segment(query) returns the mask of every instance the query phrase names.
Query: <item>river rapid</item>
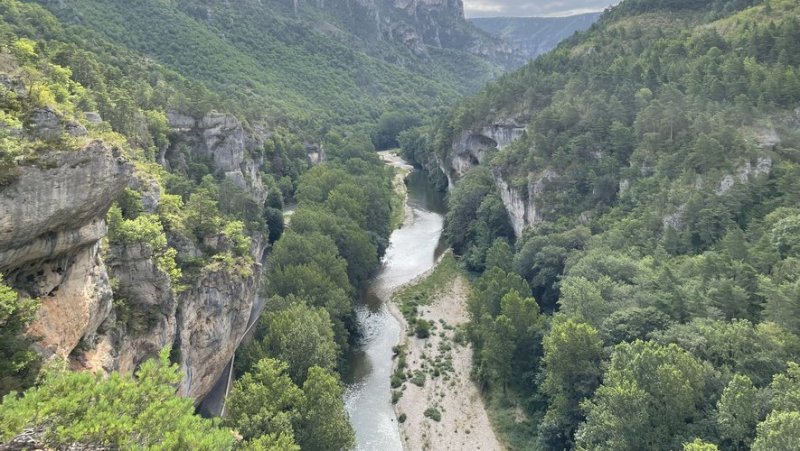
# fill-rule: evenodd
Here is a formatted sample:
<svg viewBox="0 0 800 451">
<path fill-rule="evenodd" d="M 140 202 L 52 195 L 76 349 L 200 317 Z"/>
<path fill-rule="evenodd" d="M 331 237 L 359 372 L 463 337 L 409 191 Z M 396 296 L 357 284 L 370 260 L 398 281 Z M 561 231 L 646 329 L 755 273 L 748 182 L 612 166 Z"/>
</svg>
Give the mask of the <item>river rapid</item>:
<svg viewBox="0 0 800 451">
<path fill-rule="evenodd" d="M 359 344 L 346 356 L 348 369 L 343 375 L 345 386 L 345 405 L 356 433 L 356 451 L 403 451 L 403 445 L 391 401 L 390 378 L 393 366 L 393 347 L 400 341 L 401 323 L 391 314 L 388 304 L 394 291 L 431 269 L 445 248 L 441 239 L 445 208 L 443 194 L 435 190 L 428 182 L 425 174 L 412 168 L 399 159 L 385 157 L 390 164 L 412 170 L 406 180 L 408 189 L 407 216 L 404 225 L 391 235 L 389 247 L 384 258 L 382 268 L 370 285 L 362 294 L 355 307 L 358 326 L 361 334 Z"/>
</svg>

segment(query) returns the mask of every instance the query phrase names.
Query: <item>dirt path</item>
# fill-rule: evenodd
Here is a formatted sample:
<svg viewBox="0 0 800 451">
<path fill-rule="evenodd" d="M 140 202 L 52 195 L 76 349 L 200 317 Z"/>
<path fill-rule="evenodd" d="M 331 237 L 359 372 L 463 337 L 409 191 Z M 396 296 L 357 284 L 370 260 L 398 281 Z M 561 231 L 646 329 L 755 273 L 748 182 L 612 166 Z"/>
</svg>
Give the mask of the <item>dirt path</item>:
<svg viewBox="0 0 800 451">
<path fill-rule="evenodd" d="M 402 396 L 394 407 L 399 419 L 405 414 L 405 421 L 399 425 L 406 450 L 502 450 L 492 428 L 478 389 L 470 377 L 472 365 L 472 348 L 464 338 L 462 345 L 455 342 L 454 336 L 467 321 L 466 300 L 469 293 L 469 285 L 461 275 L 457 275 L 440 291 L 431 304 L 420 308 L 420 317 L 434 323 L 429 339 L 422 339 L 404 334 L 403 343 L 406 347 L 406 374 L 411 375 L 397 391 L 402 391 Z M 429 409 L 436 409 L 441 415 L 439 422 L 425 416 L 425 412 Z M 408 325 L 395 307 L 396 312 L 407 330 Z M 424 374 L 424 382 L 421 387 L 416 384 L 420 382 L 420 374 Z"/>
</svg>

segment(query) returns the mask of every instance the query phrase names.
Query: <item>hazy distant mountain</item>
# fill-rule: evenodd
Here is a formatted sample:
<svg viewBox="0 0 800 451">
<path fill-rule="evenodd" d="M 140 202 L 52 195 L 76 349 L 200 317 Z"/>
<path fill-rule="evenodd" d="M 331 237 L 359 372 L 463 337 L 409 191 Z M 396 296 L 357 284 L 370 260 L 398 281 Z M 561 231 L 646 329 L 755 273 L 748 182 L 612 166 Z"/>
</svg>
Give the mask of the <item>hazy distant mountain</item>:
<svg viewBox="0 0 800 451">
<path fill-rule="evenodd" d="M 601 13 L 597 12 L 565 17 L 513 17 L 479 18 L 468 19 L 476 26 L 491 34 L 502 38 L 518 47 L 522 53 L 532 59 L 553 49 L 564 39 L 579 31 L 586 30 L 597 20 Z"/>
</svg>

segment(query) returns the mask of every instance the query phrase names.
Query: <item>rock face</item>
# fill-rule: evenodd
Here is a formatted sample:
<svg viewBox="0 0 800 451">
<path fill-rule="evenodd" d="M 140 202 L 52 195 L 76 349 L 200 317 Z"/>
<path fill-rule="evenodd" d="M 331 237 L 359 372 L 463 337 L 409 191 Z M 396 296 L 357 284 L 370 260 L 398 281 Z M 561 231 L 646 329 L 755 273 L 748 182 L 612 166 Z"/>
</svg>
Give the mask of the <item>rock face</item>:
<svg viewBox="0 0 800 451">
<path fill-rule="evenodd" d="M 252 315 L 259 315 L 255 308 L 261 271 L 259 264 L 250 277 L 234 276 L 223 271 L 205 272 L 197 284 L 181 294 L 180 299 L 183 307 L 178 317 L 178 340 L 181 357 L 181 364 L 186 376 L 180 388 L 181 393 L 199 400 L 210 391 L 222 375 L 223 370 L 231 360 L 236 349 L 246 330 Z"/>
<path fill-rule="evenodd" d="M 14 182 L 0 190 L 0 272 L 19 291 L 41 300 L 41 307 L 29 333 L 39 338 L 36 347 L 43 355 L 66 358 L 74 370 L 132 372 L 167 346 L 174 347 L 172 358 L 186 375 L 178 391 L 199 403 L 219 379 L 248 327 L 261 311 L 257 294 L 262 273 L 260 262 L 248 268 L 208 267 L 184 290 L 176 290 L 167 274 L 157 268 L 157 257 L 148 243 L 113 244 L 107 249 L 102 249 L 107 230 L 105 215 L 126 186 L 140 192 L 145 213 L 156 213 L 161 197 L 161 185 L 145 174 L 137 173 L 120 152 L 96 140 L 81 150 L 44 153 L 34 165 L 22 166 Z M 255 196 L 262 196 L 259 170 L 262 163 L 247 158 L 248 146 L 263 146 L 265 137 L 246 134 L 240 122 L 232 116 L 214 114 L 199 121 L 175 114 L 170 118 L 174 127 L 191 127 L 184 132 L 195 139 L 193 151 L 208 155 L 218 169 L 245 179 L 245 173 L 259 184 L 245 185 Z M 58 114 L 43 108 L 30 130 L 40 137 L 43 130 L 69 131 Z M 185 257 L 198 257 L 202 255 L 191 239 L 171 230 L 167 241 Z M 261 262 L 268 242 L 258 234 L 253 235 L 251 250 L 253 261 Z M 324 151 L 311 145 L 316 161 L 324 159 Z M 219 238 L 214 246 L 219 250 L 226 245 Z"/>
<path fill-rule="evenodd" d="M 599 17 L 601 13 L 589 13 L 566 17 L 510 17 L 480 18 L 468 19 L 473 24 L 485 31 L 510 43 L 529 59 L 533 59 L 552 50 L 563 40 L 571 36 L 576 32 L 588 29 Z"/>
<path fill-rule="evenodd" d="M 511 45 L 501 39 L 482 32 L 473 26 L 464 19 L 464 8 L 462 0 L 394 0 L 385 5 L 376 5 L 377 9 L 383 6 L 382 32 L 388 39 L 394 39 L 410 48 L 418 56 L 428 55 L 425 46 L 461 50 L 484 59 L 503 70 L 510 71 L 524 64 L 525 58 Z"/>
<path fill-rule="evenodd" d="M 510 220 L 516 236 L 520 237 L 525 227 L 537 224 L 543 220 L 542 211 L 542 206 L 538 200 L 545 189 L 547 181 L 556 179 L 558 175 L 553 171 L 548 169 L 538 174 L 532 173 L 528 175 L 527 192 L 521 192 L 508 184 L 497 169 L 493 168 L 492 172 L 503 202 L 509 215 Z"/>
<path fill-rule="evenodd" d="M 166 346 L 173 346 L 173 360 L 177 362 L 185 376 L 179 388 L 179 393 L 200 402 L 219 379 L 231 359 L 251 320 L 261 312 L 255 308 L 262 266 L 256 263 L 247 274 L 230 273 L 224 270 L 205 270 L 192 285 L 176 295 L 173 291 L 169 277 L 155 266 L 151 248 L 147 244 L 116 245 L 109 254 L 109 270 L 115 281 L 116 298 L 124 300 L 129 312 L 135 312 L 141 318 L 136 322 L 121 323 L 120 318 L 114 314 L 107 319 L 106 328 L 98 333 L 93 346 L 82 359 L 87 368 L 100 367 L 107 371 L 133 372 L 145 361 L 156 356 Z M 263 243 L 254 246 L 254 253 L 263 252 Z"/>
<path fill-rule="evenodd" d="M 352 44 L 343 39 L 347 31 L 364 42 L 355 45 L 369 47 L 376 41 L 390 42 L 402 45 L 416 58 L 427 60 L 430 56 L 432 48 L 452 49 L 472 54 L 485 60 L 501 71 L 511 71 L 525 63 L 526 58 L 510 44 L 479 29 L 465 20 L 463 0 L 315 0 L 311 1 L 295 0 L 295 14 L 300 3 L 307 3 L 319 9 L 329 11 L 335 17 L 346 11 L 347 17 L 341 30 L 326 22 L 319 23 L 313 28 L 346 44 Z M 375 56 L 382 56 L 379 50 Z M 203 0 L 207 3 L 213 0 Z M 211 17 L 204 18 L 213 21 Z"/>
<path fill-rule="evenodd" d="M 266 127 L 258 128 L 250 133 L 246 133 L 243 124 L 233 115 L 212 112 L 198 120 L 175 111 L 167 111 L 168 123 L 173 132 L 179 134 L 193 156 L 200 157 L 211 161 L 215 170 L 224 173 L 227 178 L 248 191 L 261 202 L 265 202 L 267 191 L 262 182 L 259 170 L 265 162 L 248 157 L 251 150 L 258 154 L 271 133 Z M 175 157 L 176 148 L 165 149 L 166 157 Z M 165 158 L 161 163 L 169 166 Z"/>
<path fill-rule="evenodd" d="M 525 129 L 513 123 L 498 123 L 475 130 L 470 130 L 462 132 L 459 138 L 453 145 L 451 168 L 454 173 L 450 174 L 451 171 L 446 171 L 450 180 L 460 178 L 476 165 L 484 163 L 486 151 L 495 148 L 500 151 L 524 135 Z"/>
<path fill-rule="evenodd" d="M 40 297 L 42 304 L 37 319 L 31 328 L 31 334 L 42 337 L 38 344 L 43 354 L 68 356 L 83 338 L 93 334 L 111 313 L 112 295 L 106 268 L 100 255 L 100 240 L 106 234 L 105 213 L 125 186 L 132 172 L 132 167 L 116 149 L 110 149 L 100 141 L 96 141 L 76 152 L 52 152 L 41 156 L 39 166 L 21 167 L 18 179 L 0 192 L 0 242 L 0 270 L 13 285 L 24 287 L 33 296 Z"/>
<path fill-rule="evenodd" d="M 478 129 L 464 131 L 453 145 L 449 166 L 440 160 L 440 167 L 447 177 L 451 189 L 457 181 L 476 165 L 487 164 L 486 157 L 487 151 L 495 148 L 501 151 L 525 135 L 525 129 L 512 121 L 502 121 L 489 126 L 483 126 Z M 529 173 L 524 188 L 515 187 L 506 179 L 498 168 L 491 168 L 501 198 L 508 213 L 510 221 L 517 237 L 521 236 L 524 229 L 543 220 L 543 207 L 541 197 L 547 187 L 548 182 L 556 179 L 560 176 L 550 168 L 534 173 Z"/>
<path fill-rule="evenodd" d="M 118 316 L 117 311 L 108 320 L 106 327 L 93 351 L 89 351 L 86 359 L 94 364 L 99 364 L 107 371 L 116 370 L 126 372 L 132 372 L 144 361 L 157 355 L 161 349 L 174 343 L 177 332 L 177 320 L 178 300 L 174 294 L 169 277 L 157 268 L 153 259 L 153 252 L 148 244 L 137 243 L 128 245 L 115 244 L 108 254 L 108 266 L 115 283 L 115 297 L 119 303 L 124 303 L 126 316 L 137 316 L 137 321 Z"/>
<path fill-rule="evenodd" d="M 0 210 L 3 214 L 0 218 L 0 271 L 6 271 L 12 266 L 17 268 L 94 244 L 105 234 L 104 216 L 115 199 L 127 184 L 133 169 L 117 149 L 110 149 L 100 141 L 95 141 L 82 150 L 71 152 L 51 152 L 40 157 L 39 166 L 24 166 L 20 168 L 20 175 L 14 183 L 0 191 Z"/>
</svg>

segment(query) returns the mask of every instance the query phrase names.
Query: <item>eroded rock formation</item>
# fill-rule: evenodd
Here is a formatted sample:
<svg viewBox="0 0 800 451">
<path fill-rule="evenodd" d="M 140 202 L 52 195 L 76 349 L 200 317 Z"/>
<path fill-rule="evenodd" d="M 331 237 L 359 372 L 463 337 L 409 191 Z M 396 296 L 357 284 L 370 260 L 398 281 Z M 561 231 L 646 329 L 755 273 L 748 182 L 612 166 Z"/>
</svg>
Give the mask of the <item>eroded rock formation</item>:
<svg viewBox="0 0 800 451">
<path fill-rule="evenodd" d="M 262 235 L 253 232 L 250 253 L 254 263 L 248 267 L 206 266 L 187 286 L 178 288 L 158 266 L 156 253 L 148 243 L 109 243 L 105 238 L 108 231 L 105 218 L 110 207 L 126 187 L 140 193 L 144 214 L 156 213 L 162 196 L 162 186 L 151 176 L 135 169 L 119 150 L 96 139 L 81 150 L 44 152 L 36 161 L 20 167 L 14 182 L 0 189 L 0 274 L 21 293 L 41 299 L 41 308 L 29 334 L 38 338 L 36 347 L 45 357 L 56 356 L 67 359 L 74 370 L 132 372 L 166 346 L 173 347 L 172 361 L 178 362 L 185 376 L 179 391 L 199 403 L 219 380 L 247 328 L 257 318 L 264 303 L 258 301 L 263 257 L 268 244 Z M 262 202 L 267 195 L 259 173 L 264 162 L 251 157 L 250 150 L 262 148 L 271 131 L 266 126 L 246 131 L 241 122 L 232 115 L 210 114 L 199 120 L 171 111 L 168 122 L 191 153 L 209 158 L 217 169 Z M 33 136 L 69 133 L 70 124 L 53 111 L 43 110 L 27 132 Z M 176 231 L 167 233 L 168 243 L 183 257 L 197 258 L 203 255 L 191 239 Z M 324 162 L 325 154 L 317 145 L 306 145 L 310 163 Z M 222 253 L 228 245 L 224 234 L 203 244 Z"/>
</svg>

